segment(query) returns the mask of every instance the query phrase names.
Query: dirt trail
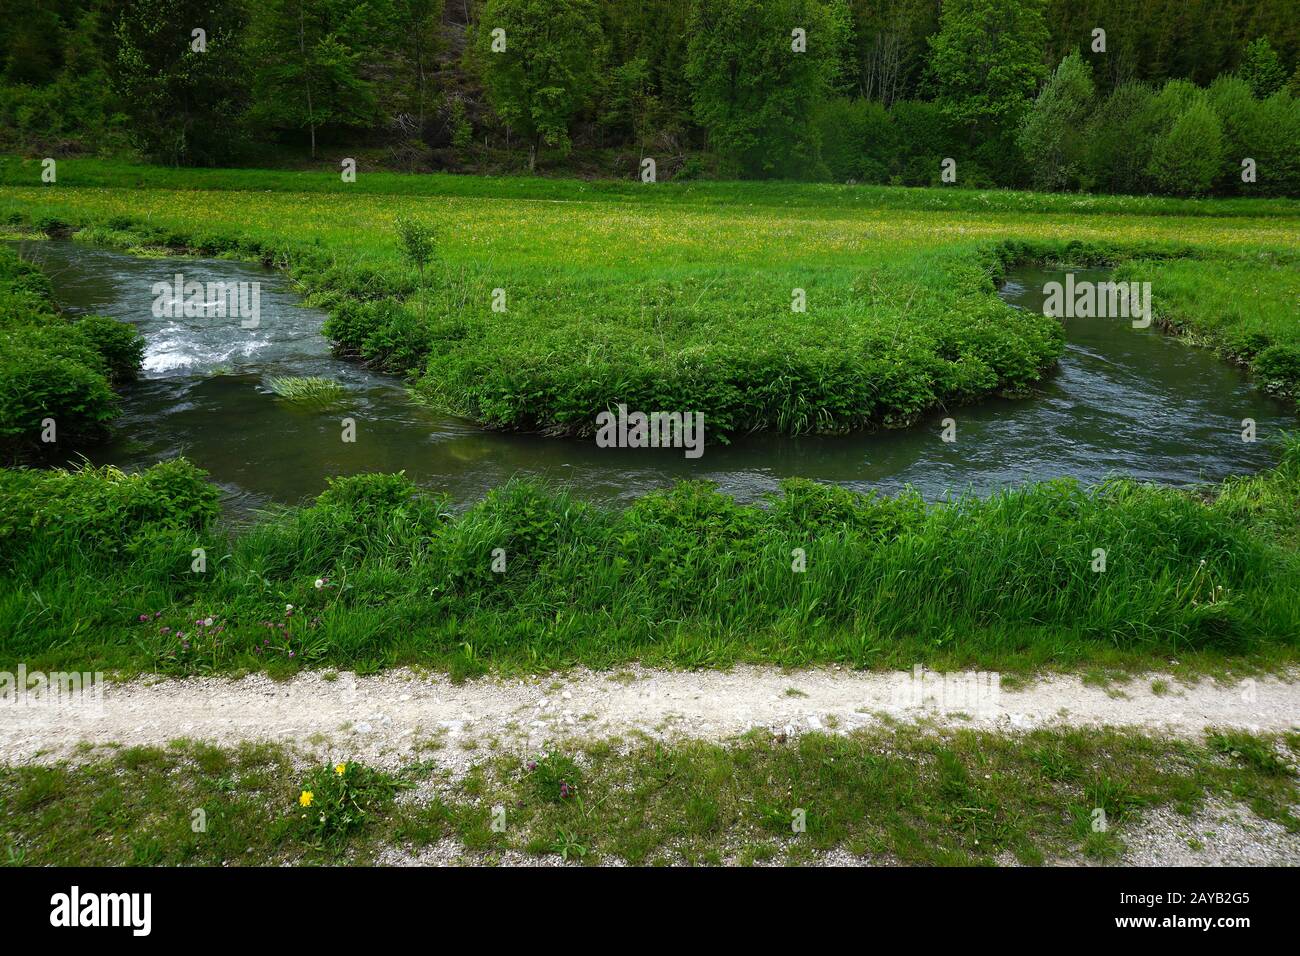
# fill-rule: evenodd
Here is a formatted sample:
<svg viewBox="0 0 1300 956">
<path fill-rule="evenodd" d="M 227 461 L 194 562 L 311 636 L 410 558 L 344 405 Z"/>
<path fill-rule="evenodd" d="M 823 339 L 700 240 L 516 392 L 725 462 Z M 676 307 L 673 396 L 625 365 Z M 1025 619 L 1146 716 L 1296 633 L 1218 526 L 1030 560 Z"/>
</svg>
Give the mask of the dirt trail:
<svg viewBox="0 0 1300 956">
<path fill-rule="evenodd" d="M 1107 688 L 1086 685 L 1076 676 L 1054 676 L 1014 691 L 1001 688 L 995 676 L 884 674 L 825 669 L 785 673 L 756 667 L 739 667 L 727 672 L 675 672 L 640 669 L 517 680 L 482 679 L 455 685 L 446 679 L 399 671 L 358 678 L 344 672 L 332 680 L 310 672 L 281 684 L 259 676 L 238 679 L 152 679 L 103 686 L 100 694 L 69 703 L 11 701 L 0 710 L 0 763 L 77 759 L 86 750 L 77 744 L 159 745 L 181 737 L 228 745 L 245 741 L 270 740 L 389 765 L 407 759 L 435 737 L 445 744 L 429 755 L 452 767 L 484 758 L 482 747 L 533 748 L 568 738 L 625 737 L 636 734 L 722 740 L 758 727 L 791 734 L 817 730 L 842 732 L 890 718 L 896 721 L 1017 731 L 1046 726 L 1125 726 L 1184 736 L 1198 736 L 1209 726 L 1259 731 L 1300 729 L 1300 677 L 1251 679 L 1229 686 L 1205 680 L 1190 686 L 1152 675 Z M 1151 690 L 1156 679 L 1168 684 L 1162 695 Z"/>
</svg>

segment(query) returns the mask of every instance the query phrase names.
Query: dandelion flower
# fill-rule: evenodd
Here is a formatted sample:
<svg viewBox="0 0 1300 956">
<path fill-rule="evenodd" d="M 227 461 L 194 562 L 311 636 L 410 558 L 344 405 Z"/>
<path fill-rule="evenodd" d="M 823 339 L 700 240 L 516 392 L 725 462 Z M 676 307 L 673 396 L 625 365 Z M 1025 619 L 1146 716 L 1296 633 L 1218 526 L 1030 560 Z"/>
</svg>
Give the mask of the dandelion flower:
<svg viewBox="0 0 1300 956">
<path fill-rule="evenodd" d="M 314 799 L 314 793 L 311 791 L 303 790 L 299 798 L 299 802 L 302 807 L 307 807 L 311 806 Z"/>
<path fill-rule="evenodd" d="M 346 764 L 341 762 L 336 764 L 334 768 L 335 775 L 341 776 L 345 774 L 346 768 Z"/>
</svg>

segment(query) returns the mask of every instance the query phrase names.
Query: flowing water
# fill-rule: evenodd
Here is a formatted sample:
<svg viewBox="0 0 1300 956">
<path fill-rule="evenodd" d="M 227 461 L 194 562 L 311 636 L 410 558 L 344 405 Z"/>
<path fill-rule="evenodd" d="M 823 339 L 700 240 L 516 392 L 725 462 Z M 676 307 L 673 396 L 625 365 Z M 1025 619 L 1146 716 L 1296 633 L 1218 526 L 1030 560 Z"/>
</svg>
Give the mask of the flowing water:
<svg viewBox="0 0 1300 956">
<path fill-rule="evenodd" d="M 1152 328 L 1134 330 L 1126 319 L 1066 319 L 1068 346 L 1057 371 L 1029 399 L 994 399 L 948 412 L 957 422 L 957 442 L 945 444 L 939 435 L 942 413 L 911 429 L 842 437 L 747 436 L 727 445 L 706 442 L 703 458 L 686 459 L 681 450 L 597 448 L 595 442 L 486 431 L 471 422 L 435 413 L 412 399 L 399 381 L 333 357 L 320 332 L 323 312 L 301 306 L 282 275 L 225 260 L 139 258 L 67 241 L 15 243 L 51 276 L 59 303 L 72 314 L 98 313 L 133 322 L 147 340 L 142 380 L 127 389 L 111 442 L 81 451 L 96 464 L 110 463 L 129 470 L 184 453 L 224 488 L 231 512 L 246 513 L 273 502 L 294 503 L 320 492 L 328 476 L 399 469 L 423 486 L 448 492 L 459 504 L 475 500 L 513 476 L 530 476 L 564 484 L 580 497 L 602 501 L 625 500 L 683 477 L 709 479 L 742 500 L 754 500 L 786 477 L 799 476 L 888 493 L 910 485 L 931 499 L 966 491 L 982 493 L 1027 480 L 1071 476 L 1091 484 L 1113 474 L 1182 485 L 1256 471 L 1276 463 L 1279 431 L 1296 428 L 1295 413 L 1252 388 L 1241 372 Z M 261 286 L 261 325 L 249 331 L 235 318 L 155 318 L 153 286 L 178 274 L 196 281 L 258 281 Z M 283 375 L 332 377 L 348 389 L 343 404 L 328 411 L 301 411 L 275 396 L 265 382 Z M 1012 305 L 1041 310 L 1043 285 L 1064 273 L 1026 266 L 1013 272 L 1000 293 Z M 343 417 L 356 420 L 356 443 L 341 441 Z M 1258 442 L 1242 442 L 1241 422 L 1256 420 Z M 1102 280 L 1105 271 L 1075 270 L 1076 279 Z"/>
</svg>

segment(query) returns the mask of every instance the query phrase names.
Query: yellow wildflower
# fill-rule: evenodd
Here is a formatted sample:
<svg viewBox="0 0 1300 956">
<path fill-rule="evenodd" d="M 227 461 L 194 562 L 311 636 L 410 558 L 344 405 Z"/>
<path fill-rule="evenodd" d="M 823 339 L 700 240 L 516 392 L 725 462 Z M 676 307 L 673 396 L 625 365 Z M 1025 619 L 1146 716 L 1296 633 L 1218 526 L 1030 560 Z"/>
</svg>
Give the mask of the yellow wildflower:
<svg viewBox="0 0 1300 956">
<path fill-rule="evenodd" d="M 334 766 L 334 771 L 336 775 L 341 776 L 345 774 L 346 768 L 346 763 L 339 763 Z"/>
<path fill-rule="evenodd" d="M 303 790 L 301 794 L 299 800 L 300 805 L 304 807 L 310 806 L 313 803 L 314 795 L 312 791 Z"/>
</svg>

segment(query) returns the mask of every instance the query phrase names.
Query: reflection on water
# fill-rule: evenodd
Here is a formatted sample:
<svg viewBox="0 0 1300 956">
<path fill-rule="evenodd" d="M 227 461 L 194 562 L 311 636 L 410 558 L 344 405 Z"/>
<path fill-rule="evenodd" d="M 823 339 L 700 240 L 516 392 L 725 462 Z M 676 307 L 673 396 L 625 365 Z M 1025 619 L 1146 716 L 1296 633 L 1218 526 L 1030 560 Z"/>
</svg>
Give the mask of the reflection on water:
<svg viewBox="0 0 1300 956">
<path fill-rule="evenodd" d="M 965 490 L 984 492 L 1030 479 L 1070 476 L 1092 483 L 1114 473 L 1181 485 L 1259 470 L 1276 461 L 1278 431 L 1296 426 L 1292 412 L 1251 388 L 1242 373 L 1153 329 L 1137 330 L 1124 319 L 1066 319 L 1068 347 L 1058 370 L 1032 398 L 993 401 L 949 411 L 958 423 L 957 443 L 940 441 L 939 417 L 908 430 L 830 438 L 741 437 L 730 445 L 707 444 L 702 459 L 686 459 L 680 450 L 597 448 L 594 442 L 484 431 L 470 422 L 437 414 L 412 400 L 398 381 L 333 357 L 319 332 L 324 313 L 300 306 L 282 275 L 223 260 L 143 259 L 65 241 L 16 244 L 51 275 L 60 304 L 74 313 L 97 312 L 133 322 L 148 341 L 142 381 L 127 390 L 112 441 L 84 452 L 94 461 L 132 469 L 184 453 L 223 486 L 231 508 L 239 513 L 273 502 L 292 503 L 319 493 L 329 475 L 403 470 L 416 481 L 465 503 L 516 475 L 562 482 L 582 498 L 622 501 L 681 478 L 708 478 L 742 500 L 754 500 L 786 477 L 799 476 L 889 492 L 911 484 L 930 499 Z M 156 318 L 152 311 L 154 282 L 171 282 L 177 271 L 196 281 L 260 281 L 261 325 L 250 331 L 233 318 Z M 265 382 L 280 375 L 329 377 L 346 385 L 346 401 L 330 411 L 300 411 L 274 397 Z M 1062 277 L 1059 271 L 1025 268 L 1016 271 L 1001 294 L 1014 305 L 1040 310 L 1044 283 Z M 1243 418 L 1256 419 L 1259 442 L 1241 442 Z M 340 440 L 344 416 L 357 421 L 356 443 Z M 1076 269 L 1078 279 L 1100 279 L 1105 273 Z"/>
</svg>

